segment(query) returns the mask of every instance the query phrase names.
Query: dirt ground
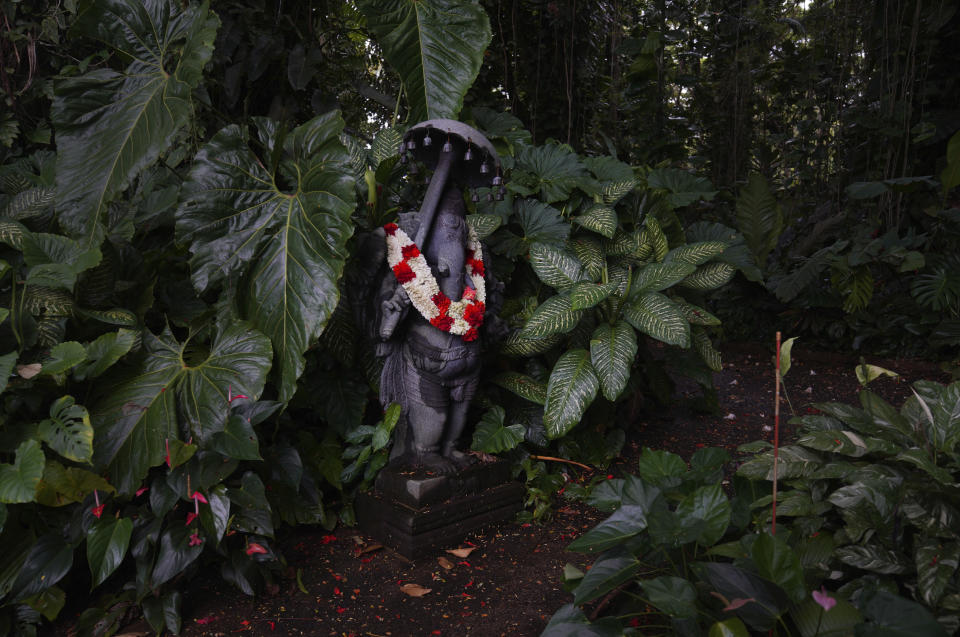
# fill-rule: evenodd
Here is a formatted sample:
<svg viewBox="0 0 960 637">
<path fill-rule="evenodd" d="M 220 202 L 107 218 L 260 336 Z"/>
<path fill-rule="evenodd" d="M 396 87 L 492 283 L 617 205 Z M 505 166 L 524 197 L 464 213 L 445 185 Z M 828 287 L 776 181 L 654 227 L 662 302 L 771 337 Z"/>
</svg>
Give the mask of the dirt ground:
<svg viewBox="0 0 960 637">
<path fill-rule="evenodd" d="M 255 635 L 421 636 L 426 635 L 526 636 L 539 634 L 552 614 L 573 597 L 561 589 L 561 571 L 568 561 L 582 568 L 588 559 L 563 550 L 570 541 L 603 519 L 601 514 L 583 505 L 559 501 L 553 519 L 543 524 L 506 523 L 469 536 L 458 548 L 459 555 L 441 550 L 433 557 L 412 562 L 362 536 L 356 529 L 340 527 L 331 533 L 299 528 L 277 539 L 287 561 L 289 576 L 278 589 L 256 598 L 247 597 L 214 576 L 199 580 L 183 599 L 183 636 L 206 637 L 240 634 Z M 622 456 L 607 473 L 618 476 L 631 470 L 643 446 L 669 450 L 687 458 L 700 446 L 721 446 L 733 451 L 740 444 L 762 438 L 772 440 L 774 382 L 771 351 L 748 345 L 724 347 L 724 371 L 716 376 L 721 415 L 707 415 L 680 407 L 643 419 L 631 434 Z M 796 412 L 805 413 L 810 403 L 824 401 L 856 402 L 858 384 L 852 370 L 856 360 L 841 356 L 796 349 L 785 384 Z M 900 381 L 883 378 L 870 387 L 898 406 L 910 395 L 909 383 L 917 379 L 946 380 L 934 364 L 915 361 L 867 359 L 902 374 Z M 789 407 L 783 405 L 781 441 L 789 441 L 795 434 L 789 424 Z M 430 591 L 414 597 L 401 588 L 414 584 L 413 592 Z M 130 627 L 126 634 L 145 629 Z"/>
</svg>

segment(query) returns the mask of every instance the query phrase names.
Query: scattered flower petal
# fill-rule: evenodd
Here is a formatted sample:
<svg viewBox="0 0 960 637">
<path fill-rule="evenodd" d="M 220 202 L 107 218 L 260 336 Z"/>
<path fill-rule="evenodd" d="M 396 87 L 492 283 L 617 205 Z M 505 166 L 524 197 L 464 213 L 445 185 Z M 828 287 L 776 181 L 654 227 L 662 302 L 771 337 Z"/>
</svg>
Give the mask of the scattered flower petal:
<svg viewBox="0 0 960 637">
<path fill-rule="evenodd" d="M 248 556 L 255 554 L 264 554 L 268 553 L 267 549 L 261 545 L 255 542 L 250 542 L 247 546 L 245 551 Z"/>
<path fill-rule="evenodd" d="M 466 548 L 462 548 L 452 549 L 446 550 L 446 552 L 460 558 L 465 558 L 469 556 L 472 552 L 476 550 L 476 547 L 468 547 Z"/>
</svg>

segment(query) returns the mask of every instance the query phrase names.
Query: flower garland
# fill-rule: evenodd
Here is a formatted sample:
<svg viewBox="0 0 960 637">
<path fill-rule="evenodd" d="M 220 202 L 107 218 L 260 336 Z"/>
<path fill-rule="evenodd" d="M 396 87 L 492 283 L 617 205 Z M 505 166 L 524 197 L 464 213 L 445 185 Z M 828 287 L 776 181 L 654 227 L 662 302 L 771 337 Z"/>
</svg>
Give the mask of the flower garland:
<svg viewBox="0 0 960 637">
<path fill-rule="evenodd" d="M 387 261 L 399 283 L 403 286 L 413 305 L 426 320 L 442 331 L 462 336 L 464 341 L 474 341 L 478 336 L 478 329 L 483 323 L 485 307 L 484 265 L 479 241 L 473 229 L 469 228 L 465 265 L 474 288 L 466 287 L 462 300 L 452 301 L 442 292 L 425 259 L 418 247 L 409 236 L 394 223 L 385 224 L 387 251 Z"/>
</svg>

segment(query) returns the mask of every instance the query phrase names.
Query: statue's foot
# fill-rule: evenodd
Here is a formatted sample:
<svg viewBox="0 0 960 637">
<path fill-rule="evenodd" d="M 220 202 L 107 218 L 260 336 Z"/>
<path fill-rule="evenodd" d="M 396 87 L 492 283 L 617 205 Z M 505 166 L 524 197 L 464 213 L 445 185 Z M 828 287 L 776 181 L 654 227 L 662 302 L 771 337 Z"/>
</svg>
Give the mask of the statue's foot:
<svg viewBox="0 0 960 637">
<path fill-rule="evenodd" d="M 456 464 L 459 469 L 464 469 L 476 463 L 477 459 L 474 457 L 458 450 L 454 449 L 445 453 L 444 456 Z"/>
<path fill-rule="evenodd" d="M 428 453 L 419 454 L 417 462 L 418 466 L 429 471 L 433 471 L 442 475 L 451 475 L 456 473 L 460 470 L 460 466 L 452 459 L 441 455 L 437 453 L 428 452 Z"/>
</svg>

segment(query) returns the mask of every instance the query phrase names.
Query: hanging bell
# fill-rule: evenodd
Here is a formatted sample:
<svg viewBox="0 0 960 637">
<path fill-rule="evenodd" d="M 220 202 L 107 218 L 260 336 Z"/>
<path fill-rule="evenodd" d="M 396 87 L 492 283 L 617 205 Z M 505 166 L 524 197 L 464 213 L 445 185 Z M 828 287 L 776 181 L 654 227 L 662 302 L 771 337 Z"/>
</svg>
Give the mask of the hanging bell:
<svg viewBox="0 0 960 637">
<path fill-rule="evenodd" d="M 488 163 L 485 161 L 481 164 L 480 169 L 480 173 L 482 174 L 486 174 L 490 172 L 490 168 Z"/>
<path fill-rule="evenodd" d="M 480 201 L 480 197 L 477 191 L 475 190 L 474 189 L 471 199 L 473 203 L 477 203 Z"/>
<path fill-rule="evenodd" d="M 487 196 L 487 200 L 488 202 L 492 202 L 494 200 L 494 196 L 492 192 L 488 192 Z"/>
<path fill-rule="evenodd" d="M 502 187 L 496 190 L 495 199 L 498 201 L 503 201 L 505 192 L 505 188 Z"/>
<path fill-rule="evenodd" d="M 442 152 L 447 153 L 452 152 L 453 148 L 451 141 L 450 143 L 449 135 L 448 137 L 442 148 Z"/>
<path fill-rule="evenodd" d="M 503 184 L 503 178 L 499 175 L 495 175 L 492 181 L 493 186 L 499 186 Z"/>
<path fill-rule="evenodd" d="M 416 141 L 413 139 L 409 139 L 411 140 L 407 141 L 406 146 L 408 150 L 415 150 L 416 148 Z"/>
<path fill-rule="evenodd" d="M 473 153 L 471 144 L 471 140 L 468 136 L 467 144 L 467 148 L 463 158 L 465 162 L 466 161 L 471 161 L 473 158 Z"/>
<path fill-rule="evenodd" d="M 430 147 L 432 144 L 432 139 L 430 136 L 430 132 L 428 129 L 423 140 L 423 146 L 426 147 Z"/>
</svg>

